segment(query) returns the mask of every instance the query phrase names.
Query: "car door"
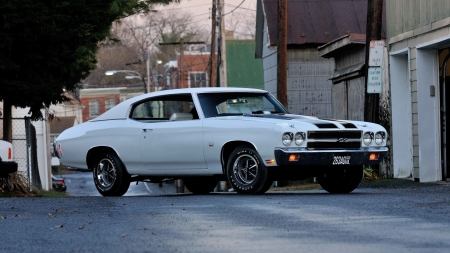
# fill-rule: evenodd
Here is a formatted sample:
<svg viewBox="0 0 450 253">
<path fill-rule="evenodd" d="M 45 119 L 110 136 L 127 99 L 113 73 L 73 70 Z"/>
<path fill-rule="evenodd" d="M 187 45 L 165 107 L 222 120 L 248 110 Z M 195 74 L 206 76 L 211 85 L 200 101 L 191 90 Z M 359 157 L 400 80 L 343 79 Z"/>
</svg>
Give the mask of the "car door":
<svg viewBox="0 0 450 253">
<path fill-rule="evenodd" d="M 194 174 L 196 170 L 206 169 L 206 164 L 203 152 L 203 144 L 202 121 L 195 116 L 192 110 L 195 110 L 191 94 L 178 94 L 159 97 L 147 101 L 146 110 L 151 117 L 144 126 L 140 143 L 141 157 L 143 165 L 150 171 L 157 174 L 173 173 Z"/>
</svg>

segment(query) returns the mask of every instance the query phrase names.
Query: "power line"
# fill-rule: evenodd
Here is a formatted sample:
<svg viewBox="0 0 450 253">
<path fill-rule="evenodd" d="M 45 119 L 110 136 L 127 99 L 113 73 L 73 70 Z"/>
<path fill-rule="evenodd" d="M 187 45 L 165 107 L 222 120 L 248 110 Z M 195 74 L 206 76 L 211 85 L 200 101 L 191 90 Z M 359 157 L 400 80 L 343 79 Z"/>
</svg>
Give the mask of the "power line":
<svg viewBox="0 0 450 253">
<path fill-rule="evenodd" d="M 246 0 L 243 0 L 236 8 L 231 11 L 227 13 L 222 15 L 222 17 L 227 15 L 233 12 L 242 5 L 245 1 Z"/>
</svg>

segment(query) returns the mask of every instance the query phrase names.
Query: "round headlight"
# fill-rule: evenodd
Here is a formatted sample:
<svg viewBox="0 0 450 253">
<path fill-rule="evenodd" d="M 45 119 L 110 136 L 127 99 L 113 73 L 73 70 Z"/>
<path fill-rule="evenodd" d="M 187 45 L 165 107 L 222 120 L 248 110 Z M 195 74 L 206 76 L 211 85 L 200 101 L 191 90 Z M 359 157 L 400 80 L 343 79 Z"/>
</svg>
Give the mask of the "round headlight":
<svg viewBox="0 0 450 253">
<path fill-rule="evenodd" d="M 383 132 L 377 132 L 375 136 L 375 143 L 378 145 L 382 145 L 384 143 L 385 139 L 385 133 Z"/>
<path fill-rule="evenodd" d="M 363 136 L 363 140 L 364 144 L 369 145 L 372 143 L 373 137 L 373 133 L 371 132 L 365 132 Z"/>
<path fill-rule="evenodd" d="M 293 139 L 293 134 L 288 132 L 287 132 L 282 135 L 282 139 L 283 145 L 288 146 L 290 145 Z"/>
<path fill-rule="evenodd" d="M 303 143 L 305 139 L 305 133 L 301 132 L 297 132 L 295 135 L 295 144 L 299 146 L 301 146 Z"/>
</svg>

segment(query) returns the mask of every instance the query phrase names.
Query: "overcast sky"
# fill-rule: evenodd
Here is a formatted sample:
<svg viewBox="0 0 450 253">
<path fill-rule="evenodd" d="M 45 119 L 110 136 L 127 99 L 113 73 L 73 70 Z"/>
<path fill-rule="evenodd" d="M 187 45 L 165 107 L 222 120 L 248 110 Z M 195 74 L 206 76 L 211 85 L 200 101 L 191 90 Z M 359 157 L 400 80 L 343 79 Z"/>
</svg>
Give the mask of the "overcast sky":
<svg viewBox="0 0 450 253">
<path fill-rule="evenodd" d="M 197 23 L 201 26 L 202 25 L 211 26 L 211 16 L 212 0 L 183 0 L 178 4 L 173 4 L 162 7 L 156 9 L 163 10 L 176 10 L 188 12 L 192 14 L 193 18 L 193 22 Z M 256 4 L 257 0 L 224 0 L 225 5 L 225 9 L 222 14 L 226 14 L 225 16 L 225 21 L 230 18 L 240 19 L 247 18 L 251 19 L 255 19 L 256 15 Z M 231 29 L 227 25 L 226 23 L 226 29 Z M 211 29 L 209 26 L 209 30 Z"/>
</svg>

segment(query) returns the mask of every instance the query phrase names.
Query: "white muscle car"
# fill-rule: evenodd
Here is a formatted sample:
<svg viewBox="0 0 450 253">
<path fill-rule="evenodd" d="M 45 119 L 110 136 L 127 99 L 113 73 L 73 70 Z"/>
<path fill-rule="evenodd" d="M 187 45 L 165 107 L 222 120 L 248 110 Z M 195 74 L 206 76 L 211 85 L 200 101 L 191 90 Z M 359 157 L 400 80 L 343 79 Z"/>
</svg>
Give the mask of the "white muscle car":
<svg viewBox="0 0 450 253">
<path fill-rule="evenodd" d="M 120 196 L 126 193 L 131 181 L 142 181 L 158 183 L 166 180 L 183 179 L 185 187 L 193 193 L 202 194 L 213 191 L 219 180 L 227 180 L 237 193 L 261 194 L 267 191 L 275 180 L 297 180 L 315 177 L 325 190 L 332 193 L 349 193 L 359 185 L 363 171 L 363 165 L 378 164 L 386 153 L 386 130 L 380 125 L 367 122 L 343 120 L 323 120 L 313 117 L 290 114 L 269 92 L 263 90 L 240 88 L 192 88 L 171 90 L 149 93 L 126 100 L 94 119 L 66 130 L 57 139 L 54 144 L 61 163 L 73 169 L 92 171 L 95 184 L 99 192 L 105 196 Z"/>
</svg>

